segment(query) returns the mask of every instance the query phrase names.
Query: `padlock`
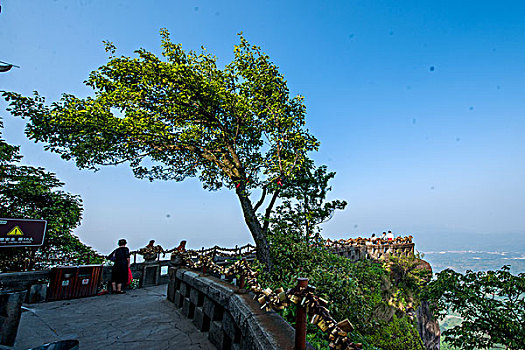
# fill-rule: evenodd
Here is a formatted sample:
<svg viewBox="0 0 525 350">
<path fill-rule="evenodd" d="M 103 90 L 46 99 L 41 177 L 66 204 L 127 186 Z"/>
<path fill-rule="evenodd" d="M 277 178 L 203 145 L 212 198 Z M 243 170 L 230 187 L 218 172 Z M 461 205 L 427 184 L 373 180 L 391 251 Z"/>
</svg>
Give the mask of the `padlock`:
<svg viewBox="0 0 525 350">
<path fill-rule="evenodd" d="M 313 316 L 310 321 L 311 324 L 317 324 L 321 318 L 320 315 L 316 314 L 314 315 Z"/>
<path fill-rule="evenodd" d="M 340 322 L 336 325 L 344 331 L 347 332 L 351 332 L 354 328 L 353 326 L 348 319 L 346 319 Z"/>
<path fill-rule="evenodd" d="M 319 297 L 318 299 L 321 305 L 324 306 L 328 305 L 328 301 L 324 299 Z"/>
<path fill-rule="evenodd" d="M 290 301 L 295 304 L 297 304 L 302 301 L 300 297 L 296 295 L 292 295 L 290 298 Z"/>
<path fill-rule="evenodd" d="M 322 320 L 318 322 L 317 325 L 324 333 L 328 328 L 328 326 L 325 321 L 325 320 Z"/>
<path fill-rule="evenodd" d="M 304 297 L 301 301 L 300 305 L 303 306 L 305 306 L 305 303 L 307 303 L 308 299 L 307 297 Z"/>
</svg>

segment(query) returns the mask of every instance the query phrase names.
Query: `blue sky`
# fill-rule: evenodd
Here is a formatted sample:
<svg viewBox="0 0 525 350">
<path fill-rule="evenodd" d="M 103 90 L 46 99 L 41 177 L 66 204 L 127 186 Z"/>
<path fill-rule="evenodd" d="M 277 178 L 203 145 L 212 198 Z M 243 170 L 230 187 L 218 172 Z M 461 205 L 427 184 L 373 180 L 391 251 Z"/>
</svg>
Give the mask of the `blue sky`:
<svg viewBox="0 0 525 350">
<path fill-rule="evenodd" d="M 337 172 L 331 197 L 348 200 L 348 208 L 324 226 L 324 236 L 335 238 L 363 235 L 386 230 L 414 235 L 420 251 L 444 244 L 441 237 L 478 235 L 483 241 L 499 236 L 525 237 L 525 83 L 525 4 L 521 1 L 193 1 L 3 0 L 0 18 L 0 59 L 22 67 L 0 75 L 0 89 L 29 94 L 35 89 L 54 102 L 65 92 L 86 96 L 92 92 L 82 84 L 90 72 L 106 62 L 102 40 L 115 42 L 118 54 L 133 55 L 133 50 L 141 47 L 158 53 L 160 45 L 159 29 L 165 26 L 186 49 L 198 49 L 202 44 L 224 64 L 230 61 L 239 31 L 252 43 L 261 46 L 283 72 L 293 94 L 305 95 L 308 128 L 321 142 L 320 151 L 311 157 Z M 190 247 L 243 244 L 251 241 L 234 194 L 228 191 L 205 192 L 194 178 L 180 183 L 135 180 L 127 166 L 104 168 L 96 173 L 76 169 L 74 165 L 43 151 L 43 145 L 27 141 L 23 133 L 24 121 L 8 115 L 5 102 L 0 100 L 0 114 L 5 122 L 4 139 L 13 144 L 21 144 L 25 163 L 55 171 L 68 190 L 83 197 L 85 210 L 82 224 L 76 231 L 80 238 L 102 252 L 110 252 L 119 237 L 126 237 L 133 249 L 153 238 L 167 248 L 186 238 Z"/>
</svg>

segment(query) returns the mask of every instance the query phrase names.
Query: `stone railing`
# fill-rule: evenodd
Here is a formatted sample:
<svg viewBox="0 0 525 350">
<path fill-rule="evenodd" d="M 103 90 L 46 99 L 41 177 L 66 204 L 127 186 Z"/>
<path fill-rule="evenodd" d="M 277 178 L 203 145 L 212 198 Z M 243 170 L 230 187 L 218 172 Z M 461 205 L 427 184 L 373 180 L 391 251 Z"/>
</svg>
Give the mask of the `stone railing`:
<svg viewBox="0 0 525 350">
<path fill-rule="evenodd" d="M 2 345 L 13 346 L 15 341 L 21 314 L 21 306 L 26 294 L 26 291 L 4 291 L 0 290 L 0 349 L 3 349 Z"/>
<path fill-rule="evenodd" d="M 218 349 L 240 349 L 261 350 L 294 349 L 295 330 L 275 312 L 267 312 L 262 310 L 251 294 L 238 294 L 235 286 L 220 279 L 212 276 L 206 276 L 185 268 L 170 267 L 167 297 L 186 317 L 190 318 L 200 331 L 207 332 L 210 340 Z M 308 344 L 308 349 L 312 349 Z"/>
<path fill-rule="evenodd" d="M 39 271 L 20 272 L 10 273 L 0 273 L 0 287 L 4 289 L 27 290 L 26 302 L 37 302 L 46 300 L 47 288 L 49 283 L 51 270 L 43 270 Z M 149 263 L 145 262 L 141 263 L 132 263 L 130 267 L 132 272 L 133 278 L 139 280 L 138 288 L 156 285 L 167 284 L 169 279 L 167 273 L 162 274 L 162 267 L 166 267 L 170 265 L 170 260 L 162 260 Z M 104 266 L 100 282 L 101 284 L 105 284 L 111 282 L 111 266 Z"/>
<path fill-rule="evenodd" d="M 390 255 L 401 256 L 407 256 L 414 253 L 415 243 L 391 243 L 387 244 L 373 244 L 351 245 L 335 245 L 328 248 L 334 253 L 348 258 L 353 261 L 372 259 L 378 260 L 386 257 Z"/>
</svg>

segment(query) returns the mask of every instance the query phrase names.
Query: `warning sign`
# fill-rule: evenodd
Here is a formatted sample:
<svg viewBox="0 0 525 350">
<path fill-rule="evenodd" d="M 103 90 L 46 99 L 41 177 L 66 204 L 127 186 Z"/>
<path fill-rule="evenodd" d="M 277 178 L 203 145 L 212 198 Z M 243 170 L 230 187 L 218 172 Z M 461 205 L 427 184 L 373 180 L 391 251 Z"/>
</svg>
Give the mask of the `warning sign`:
<svg viewBox="0 0 525 350">
<path fill-rule="evenodd" d="M 7 233 L 8 236 L 13 235 L 19 236 L 23 236 L 24 234 L 21 229 L 17 226 L 15 226 L 11 231 Z"/>
<path fill-rule="evenodd" d="M 7 247 L 39 246 L 43 245 L 47 222 L 44 220 L 18 219 L 0 218 L 0 248 Z"/>
</svg>

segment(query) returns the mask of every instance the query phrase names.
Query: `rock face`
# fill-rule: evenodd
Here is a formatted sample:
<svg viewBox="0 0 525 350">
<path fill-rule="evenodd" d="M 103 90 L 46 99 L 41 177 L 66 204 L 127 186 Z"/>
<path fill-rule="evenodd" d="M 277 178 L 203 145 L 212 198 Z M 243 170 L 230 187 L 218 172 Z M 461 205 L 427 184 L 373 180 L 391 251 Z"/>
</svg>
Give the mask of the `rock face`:
<svg viewBox="0 0 525 350">
<path fill-rule="evenodd" d="M 426 350 L 440 350 L 440 331 L 438 322 L 433 317 L 430 310 L 428 301 L 422 301 L 420 307 L 416 310 L 418 331 L 420 335 Z"/>
</svg>

